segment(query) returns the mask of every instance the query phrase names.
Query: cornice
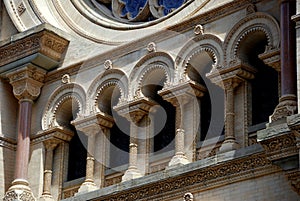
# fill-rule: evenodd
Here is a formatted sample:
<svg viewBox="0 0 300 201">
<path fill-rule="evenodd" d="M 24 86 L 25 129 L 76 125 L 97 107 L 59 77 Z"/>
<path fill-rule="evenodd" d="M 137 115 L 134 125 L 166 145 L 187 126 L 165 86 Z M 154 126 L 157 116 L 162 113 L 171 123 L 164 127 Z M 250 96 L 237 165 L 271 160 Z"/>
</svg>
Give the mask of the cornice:
<svg viewBox="0 0 300 201">
<path fill-rule="evenodd" d="M 0 137 L 0 147 L 7 148 L 11 150 L 14 150 L 15 152 L 16 148 L 17 142 L 14 140 L 3 137 Z"/>
<path fill-rule="evenodd" d="M 63 58 L 69 43 L 69 41 L 60 35 L 56 33 L 57 29 L 53 28 L 52 26 L 43 24 L 32 29 L 12 36 L 9 40 L 1 41 L 0 44 L 0 63 L 1 69 L 0 73 L 12 70 L 28 63 L 32 63 L 46 70 L 50 70 L 55 67 L 61 62 Z"/>
</svg>

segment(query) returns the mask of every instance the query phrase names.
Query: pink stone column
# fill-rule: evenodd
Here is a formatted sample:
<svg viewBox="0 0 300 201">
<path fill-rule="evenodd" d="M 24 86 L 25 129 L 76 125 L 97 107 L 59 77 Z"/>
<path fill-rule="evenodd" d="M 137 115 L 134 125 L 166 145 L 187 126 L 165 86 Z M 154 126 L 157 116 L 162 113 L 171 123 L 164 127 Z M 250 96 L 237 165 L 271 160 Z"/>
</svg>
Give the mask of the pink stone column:
<svg viewBox="0 0 300 201">
<path fill-rule="evenodd" d="M 17 151 L 16 155 L 15 172 L 15 180 L 13 181 L 13 185 L 16 184 L 21 184 L 28 185 L 27 179 L 28 173 L 28 166 L 30 147 L 30 140 L 31 122 L 32 101 L 27 99 L 23 99 L 25 100 L 20 100 L 19 105 L 19 110 L 18 131 L 18 136 Z"/>
</svg>

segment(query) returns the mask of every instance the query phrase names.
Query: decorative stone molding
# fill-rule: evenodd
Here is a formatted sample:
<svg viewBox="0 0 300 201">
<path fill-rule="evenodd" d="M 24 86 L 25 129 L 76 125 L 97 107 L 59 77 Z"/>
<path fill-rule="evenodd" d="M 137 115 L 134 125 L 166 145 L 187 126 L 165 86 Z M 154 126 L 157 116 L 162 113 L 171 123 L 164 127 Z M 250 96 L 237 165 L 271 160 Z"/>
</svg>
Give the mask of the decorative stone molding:
<svg viewBox="0 0 300 201">
<path fill-rule="evenodd" d="M 107 60 L 104 62 L 104 66 L 105 70 L 108 70 L 113 68 L 113 64 L 111 60 Z"/>
<path fill-rule="evenodd" d="M 28 201 L 36 201 L 36 200 L 33 194 L 30 189 L 26 186 L 22 185 L 15 185 L 13 189 L 9 189 L 7 193 L 6 192 L 4 199 L 3 197 L 3 201 L 13 201 L 17 200 Z"/>
<path fill-rule="evenodd" d="M 281 70 L 280 57 L 280 49 L 276 48 L 277 49 L 272 49 L 272 47 L 270 47 L 266 46 L 266 48 L 265 52 L 257 56 L 267 65 L 270 66 L 276 70 L 278 72 L 282 71 Z"/>
<path fill-rule="evenodd" d="M 204 29 L 202 25 L 196 25 L 194 29 L 194 34 L 197 35 L 201 34 L 202 36 L 204 33 Z"/>
<path fill-rule="evenodd" d="M 267 46 L 275 49 L 279 48 L 280 40 L 280 29 L 278 24 L 276 20 L 271 16 L 265 13 L 255 12 L 255 13 L 247 15 L 244 19 L 240 20 L 231 30 L 227 35 L 225 39 L 223 48 L 225 53 L 225 61 L 229 67 L 230 66 L 229 62 L 234 59 L 237 55 L 238 50 L 240 46 L 240 44 L 247 35 L 254 32 L 263 32 L 267 39 Z"/>
<path fill-rule="evenodd" d="M 292 187 L 295 192 L 297 192 L 300 196 L 300 170 L 296 170 L 294 171 L 290 171 L 286 173 L 286 175 L 288 179 L 289 180 Z"/>
<path fill-rule="evenodd" d="M 272 173 L 273 172 L 278 172 L 279 169 L 273 167 L 269 160 L 267 160 L 263 154 L 253 154 L 251 156 L 233 160 L 211 166 L 207 166 L 203 168 L 188 172 L 183 175 L 174 176 L 158 182 L 143 185 L 138 188 L 134 188 L 126 190 L 122 190 L 122 192 L 116 192 L 93 199 L 100 201 L 118 200 L 123 201 L 128 200 L 136 200 L 149 199 L 153 200 L 159 196 L 163 194 L 165 195 L 170 193 L 174 194 L 178 189 L 185 189 L 189 187 L 196 188 L 203 190 L 219 187 L 224 185 L 228 185 L 228 182 L 232 183 L 245 180 L 254 176 L 260 176 Z"/>
<path fill-rule="evenodd" d="M 10 83 L 13 87 L 13 91 L 14 95 L 18 100 L 27 99 L 34 101 L 40 94 L 41 87 L 43 86 L 44 77 L 46 73 L 46 71 L 36 67 L 30 65 L 30 66 L 25 67 L 14 71 L 7 74 L 6 75 L 9 79 Z"/>
<path fill-rule="evenodd" d="M 68 83 L 70 84 L 65 84 L 58 88 L 51 94 L 49 99 L 46 105 L 44 112 L 43 111 L 42 127 L 43 131 L 53 127 L 58 127 L 62 125 L 58 125 L 56 117 L 58 112 L 65 101 L 70 99 L 75 102 L 74 103 L 79 109 L 79 113 L 78 111 L 77 116 L 83 116 L 83 115 L 85 111 L 85 105 L 86 95 L 84 90 L 80 85 L 73 83 Z"/>
<path fill-rule="evenodd" d="M 12 37 L 10 41 L 4 42 L 4 45 L 0 47 L 0 66 L 4 66 L 18 60 L 19 62 L 24 64 L 30 62 L 47 70 L 49 70 L 56 66 L 63 58 L 69 43 L 69 41 L 55 33 L 56 29 L 47 24 L 44 24 L 39 26 L 33 30 L 28 30 L 28 31 Z M 31 55 L 36 55 L 36 58 L 28 57 Z"/>
<path fill-rule="evenodd" d="M 114 111 L 115 109 L 118 113 L 120 115 L 126 118 L 128 121 L 133 122 L 136 124 L 146 115 L 148 115 L 149 111 L 150 110 L 152 106 L 156 105 L 156 103 L 148 98 L 144 97 L 142 98 L 140 98 L 133 101 L 129 101 L 128 103 L 121 104 L 114 107 Z"/>
<path fill-rule="evenodd" d="M 193 201 L 194 199 L 193 194 L 189 192 L 187 193 L 185 193 L 183 197 L 183 201 Z"/>
<path fill-rule="evenodd" d="M 18 6 L 17 8 L 18 14 L 19 15 L 21 16 L 26 10 L 26 8 L 23 2 L 21 2 Z"/>
<path fill-rule="evenodd" d="M 156 52 L 156 44 L 154 42 L 150 42 L 147 46 L 147 51 L 150 52 Z"/>
<path fill-rule="evenodd" d="M 59 141 L 63 141 L 67 142 L 71 140 L 74 134 L 73 132 L 65 128 L 60 126 L 55 126 L 57 127 L 49 128 L 50 129 L 40 131 L 35 135 L 31 137 L 31 143 L 34 144 L 45 142 L 46 144 L 46 146 L 49 142 L 51 146 L 51 142 L 54 142 L 54 144 Z"/>
<path fill-rule="evenodd" d="M 68 74 L 64 74 L 61 79 L 61 82 L 64 84 L 69 84 L 70 82 L 70 75 Z"/>
<path fill-rule="evenodd" d="M 288 116 L 289 116 L 293 115 L 297 113 L 297 97 L 294 95 L 285 95 L 280 98 L 279 103 L 276 107 L 273 114 L 272 114 L 270 118 L 272 123 L 273 122 L 274 122 L 284 118 Z"/>
<path fill-rule="evenodd" d="M 255 5 L 254 4 L 250 4 L 246 7 L 246 11 L 247 15 L 249 15 L 255 13 L 256 11 L 257 10 Z"/>
</svg>

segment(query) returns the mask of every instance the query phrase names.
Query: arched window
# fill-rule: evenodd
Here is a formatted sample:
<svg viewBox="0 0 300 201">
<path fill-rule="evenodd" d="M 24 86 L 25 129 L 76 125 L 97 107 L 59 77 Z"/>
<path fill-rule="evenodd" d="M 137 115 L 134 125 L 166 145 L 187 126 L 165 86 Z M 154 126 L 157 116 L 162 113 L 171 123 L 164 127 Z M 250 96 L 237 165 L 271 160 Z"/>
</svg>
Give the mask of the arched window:
<svg viewBox="0 0 300 201">
<path fill-rule="evenodd" d="M 69 181 L 84 177 L 86 173 L 86 162 L 87 152 L 86 150 L 87 140 L 86 136 L 82 133 L 76 130 L 74 126 L 70 124 L 72 120 L 76 119 L 77 115 L 79 111 L 79 107 L 76 101 L 72 98 L 68 98 L 63 102 L 60 105 L 57 111 L 56 120 L 59 125 L 63 127 L 72 131 L 74 135 L 69 143 L 68 160 L 67 177 L 65 178 Z"/>
<path fill-rule="evenodd" d="M 108 168 L 115 168 L 123 165 L 128 164 L 129 158 L 129 153 L 128 155 L 129 150 L 130 128 L 130 124 L 126 118 L 120 116 L 117 112 L 113 110 L 113 107 L 117 105 L 118 102 L 121 95 L 120 91 L 116 85 L 112 85 L 105 88 L 98 101 L 98 106 L 101 111 L 107 114 L 112 116 L 114 120 L 114 124 L 110 130 L 110 134 L 109 139 L 110 139 L 109 154 L 109 161 Z"/>
<path fill-rule="evenodd" d="M 255 127 L 258 129 L 262 128 L 268 121 L 270 116 L 273 112 L 275 108 L 278 103 L 278 87 L 278 72 L 271 67 L 266 65 L 263 61 L 259 59 L 258 55 L 264 52 L 267 44 L 267 37 L 263 31 L 257 31 L 245 36 L 241 43 L 238 53 L 238 55 L 243 61 L 248 63 L 256 69 L 257 71 L 253 80 L 250 80 L 251 88 L 251 98 L 250 96 L 251 107 L 249 108 L 251 117 L 250 119 L 249 126 Z"/>
</svg>

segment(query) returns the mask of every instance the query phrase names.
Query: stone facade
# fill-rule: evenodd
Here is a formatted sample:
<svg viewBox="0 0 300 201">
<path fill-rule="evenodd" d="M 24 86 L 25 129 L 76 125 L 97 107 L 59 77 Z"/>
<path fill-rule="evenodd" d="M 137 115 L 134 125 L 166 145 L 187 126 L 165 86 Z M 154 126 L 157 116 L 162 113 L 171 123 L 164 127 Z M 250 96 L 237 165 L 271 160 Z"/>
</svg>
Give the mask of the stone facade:
<svg viewBox="0 0 300 201">
<path fill-rule="evenodd" d="M 6 200 L 178 200 L 192 201 L 205 200 L 275 200 L 300 201 L 300 151 L 299 84 L 299 0 L 247 0 L 233 1 L 189 0 L 176 2 L 149 0 L 130 5 L 130 2 L 102 0 L 67 1 L 63 4 L 56 0 L 27 1 L 3 0 L 0 4 L 0 106 L 0 197 Z"/>
</svg>

